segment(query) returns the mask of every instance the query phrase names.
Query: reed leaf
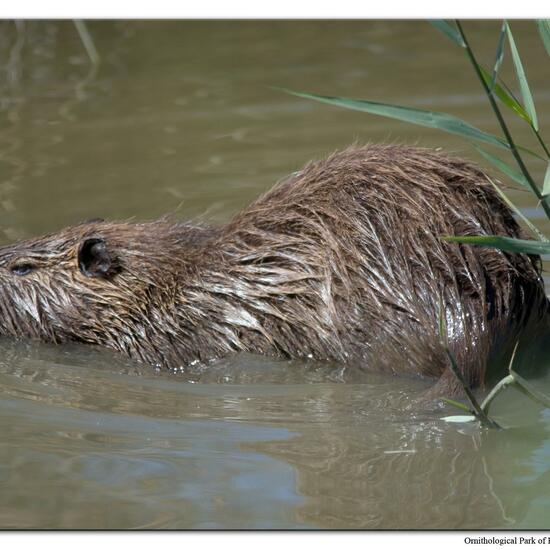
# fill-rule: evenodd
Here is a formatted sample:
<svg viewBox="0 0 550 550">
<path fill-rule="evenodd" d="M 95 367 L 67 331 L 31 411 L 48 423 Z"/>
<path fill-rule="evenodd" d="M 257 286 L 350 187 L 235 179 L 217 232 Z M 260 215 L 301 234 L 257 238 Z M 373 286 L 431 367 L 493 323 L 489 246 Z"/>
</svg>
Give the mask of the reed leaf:
<svg viewBox="0 0 550 550">
<path fill-rule="evenodd" d="M 517 76 L 520 86 L 521 93 L 525 109 L 531 119 L 533 128 L 538 131 L 538 122 L 534 103 L 520 56 L 518 51 L 510 28 L 507 22 L 505 26 L 514 64 Z"/>
<path fill-rule="evenodd" d="M 331 105 L 387 117 L 422 126 L 441 130 L 467 138 L 484 142 L 505 149 L 510 149 L 507 142 L 493 135 L 487 133 L 454 116 L 449 114 L 369 101 L 339 97 L 327 96 L 294 91 L 286 89 L 280 90 L 295 96 L 314 100 Z"/>
<path fill-rule="evenodd" d="M 537 25 L 543 44 L 549 56 L 550 54 L 550 20 L 546 19 L 544 20 L 537 20 Z"/>
<path fill-rule="evenodd" d="M 495 248 L 504 251 L 509 252 L 531 254 L 550 254 L 550 242 L 545 242 L 533 240 L 514 239 L 514 238 L 489 235 L 491 236 L 446 236 L 441 238 L 446 241 Z"/>
<path fill-rule="evenodd" d="M 550 160 L 547 165 L 547 166 L 544 178 L 542 194 L 545 199 L 550 195 Z"/>
<path fill-rule="evenodd" d="M 443 401 L 448 404 L 452 406 L 470 414 L 472 412 L 470 408 L 466 405 L 462 403 L 455 400 L 449 398 L 443 397 L 442 400 Z"/>
<path fill-rule="evenodd" d="M 504 55 L 504 42 L 506 35 L 506 27 L 504 22 L 503 24 L 500 33 L 496 51 L 495 60 L 491 82 L 489 88 L 492 93 L 495 86 L 497 77 L 498 71 L 502 63 Z"/>
<path fill-rule="evenodd" d="M 532 126 L 532 119 L 520 103 L 502 86 L 496 81 L 491 91 L 501 100 L 501 102 L 530 124 Z M 491 88 L 492 77 L 486 69 L 481 66 L 479 66 L 480 71 L 486 84 Z"/>
<path fill-rule="evenodd" d="M 530 190 L 529 184 L 523 174 L 517 170 L 511 167 L 506 163 L 499 158 L 486 151 L 482 148 L 473 144 L 472 144 L 477 151 L 488 161 L 499 170 L 506 175 L 511 179 L 519 184 L 524 187 Z"/>
<path fill-rule="evenodd" d="M 449 423 L 463 423 L 472 422 L 476 420 L 476 417 L 472 415 L 452 415 L 454 416 L 450 416 L 442 417 L 442 420 Z"/>
<path fill-rule="evenodd" d="M 529 382 L 515 371 L 511 371 L 510 374 L 514 379 L 517 385 L 518 389 L 528 396 L 534 401 L 537 402 L 544 407 L 550 408 L 550 397 L 545 394 L 537 389 L 534 385 Z"/>
<path fill-rule="evenodd" d="M 457 29 L 451 24 L 444 20 L 431 20 L 430 23 L 437 29 L 453 41 L 458 45 L 464 48 L 465 44 Z"/>
<path fill-rule="evenodd" d="M 491 178 L 487 177 L 487 178 L 497 193 L 501 198 L 509 207 L 529 228 L 532 232 L 540 241 L 549 242 L 549 239 L 535 226 L 507 196 Z"/>
</svg>

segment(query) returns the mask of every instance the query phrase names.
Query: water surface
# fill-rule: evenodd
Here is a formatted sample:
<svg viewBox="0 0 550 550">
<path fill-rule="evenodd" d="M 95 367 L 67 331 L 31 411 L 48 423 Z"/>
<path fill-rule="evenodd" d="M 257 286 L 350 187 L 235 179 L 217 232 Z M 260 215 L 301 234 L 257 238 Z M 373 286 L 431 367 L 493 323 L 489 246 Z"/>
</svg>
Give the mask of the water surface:
<svg viewBox="0 0 550 550">
<path fill-rule="evenodd" d="M 417 401 L 430 386 L 428 381 L 384 377 L 330 364 L 274 361 L 243 355 L 175 376 L 82 346 L 54 346 L 0 340 L 0 528 L 549 528 L 550 500 L 547 493 L 550 415 L 513 393 L 497 404 L 497 419 L 510 428 L 502 433 L 443 423 L 440 417 L 453 411 L 421 407 Z M 0 22 L 0 240 L 4 243 L 94 217 L 146 219 L 165 214 L 222 223 L 275 182 L 310 160 L 357 142 L 402 142 L 445 148 L 481 162 L 471 147 L 453 136 L 388 120 L 311 103 L 272 89 L 279 87 L 369 99 L 451 112 L 496 135 L 500 131 L 462 52 L 425 22 L 341 21 L 279 21 L 103 22 L 87 25 L 103 61 L 95 74 L 71 22 Z M 542 128 L 550 108 L 545 53 L 532 23 L 512 23 L 534 93 Z M 499 25 L 489 22 L 469 22 L 466 27 L 484 62 L 492 63 Z M 527 193 L 513 192 L 513 197 L 540 226 L 548 230 Z M 526 126 L 509 121 L 521 144 L 536 147 Z M 546 165 L 533 162 L 533 172 L 541 179 Z M 511 68 L 505 64 L 504 75 L 513 83 Z"/>
</svg>

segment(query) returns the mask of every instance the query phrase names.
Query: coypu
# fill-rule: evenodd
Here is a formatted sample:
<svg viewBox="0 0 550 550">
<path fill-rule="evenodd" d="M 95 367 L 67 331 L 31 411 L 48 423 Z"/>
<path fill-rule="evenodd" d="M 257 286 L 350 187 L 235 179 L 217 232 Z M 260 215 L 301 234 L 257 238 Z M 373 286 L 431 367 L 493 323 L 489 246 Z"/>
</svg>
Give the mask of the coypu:
<svg viewBox="0 0 550 550">
<path fill-rule="evenodd" d="M 547 309 L 539 258 L 442 241 L 441 235 L 496 234 L 522 238 L 522 231 L 479 167 L 436 151 L 400 146 L 371 146 L 346 149 L 291 175 L 220 227 L 207 227 L 163 219 L 141 223 L 94 220 L 40 238 L 0 248 L 0 334 L 57 343 L 76 341 L 112 348 L 142 362 L 175 368 L 241 351 L 291 358 L 306 358 L 364 365 L 369 368 L 437 377 L 447 392 L 456 390 L 438 332 L 439 312 L 445 310 L 448 344 L 470 385 L 482 384 L 490 358 L 534 317 L 540 319 Z"/>
</svg>

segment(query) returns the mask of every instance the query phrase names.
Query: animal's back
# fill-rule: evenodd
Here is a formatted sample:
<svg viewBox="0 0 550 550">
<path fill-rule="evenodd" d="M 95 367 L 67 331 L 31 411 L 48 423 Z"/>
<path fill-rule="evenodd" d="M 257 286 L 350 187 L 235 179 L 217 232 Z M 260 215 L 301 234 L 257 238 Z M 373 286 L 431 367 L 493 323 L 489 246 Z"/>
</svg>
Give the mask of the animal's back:
<svg viewBox="0 0 550 550">
<path fill-rule="evenodd" d="M 268 192 L 235 218 L 227 229 L 226 238 L 236 239 L 237 247 L 247 251 L 247 262 L 254 262 L 267 276 L 284 267 L 298 278 L 285 295 L 304 305 L 298 313 L 295 307 L 286 314 L 301 340 L 319 349 L 318 357 L 361 362 L 367 366 L 384 370 L 441 376 L 449 362 L 439 336 L 440 312 L 444 310 L 449 345 L 470 383 L 481 384 L 492 352 L 521 332 L 531 315 L 540 318 L 547 307 L 538 258 L 446 242 L 441 236 L 493 234 L 526 238 L 506 205 L 501 201 L 485 174 L 475 165 L 436 151 L 397 146 L 371 146 L 338 152 L 322 162 L 313 162 Z"/>
<path fill-rule="evenodd" d="M 288 357 L 355 363 L 368 368 L 438 376 L 446 389 L 452 380 L 438 330 L 444 313 L 449 343 L 466 378 L 475 385 L 483 380 L 491 356 L 531 328 L 526 325 L 539 326 L 547 308 L 538 258 L 442 241 L 444 235 L 500 234 L 515 237 L 524 236 L 507 206 L 501 201 L 483 173 L 473 165 L 438 152 L 401 146 L 352 148 L 304 167 L 246 208 L 224 227 L 210 228 L 163 219 L 149 222 L 105 222 L 97 219 L 46 236 L 0 248 L 0 334 L 55 342 L 78 341 L 114 349 L 138 360 L 170 368 L 180 368 L 194 361 L 206 361 L 241 351 Z"/>
</svg>

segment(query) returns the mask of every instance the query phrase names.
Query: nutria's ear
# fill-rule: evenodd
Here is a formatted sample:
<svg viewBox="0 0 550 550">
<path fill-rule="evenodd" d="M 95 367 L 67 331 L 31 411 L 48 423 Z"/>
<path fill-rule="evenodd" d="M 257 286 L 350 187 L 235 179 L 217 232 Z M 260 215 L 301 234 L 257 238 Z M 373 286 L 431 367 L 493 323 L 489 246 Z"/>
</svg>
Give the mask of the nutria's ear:
<svg viewBox="0 0 550 550">
<path fill-rule="evenodd" d="M 83 241 L 79 248 L 78 255 L 78 262 L 81 272 L 88 277 L 106 277 L 111 269 L 112 261 L 108 248 L 104 240 L 100 238 L 88 238 Z"/>
</svg>

